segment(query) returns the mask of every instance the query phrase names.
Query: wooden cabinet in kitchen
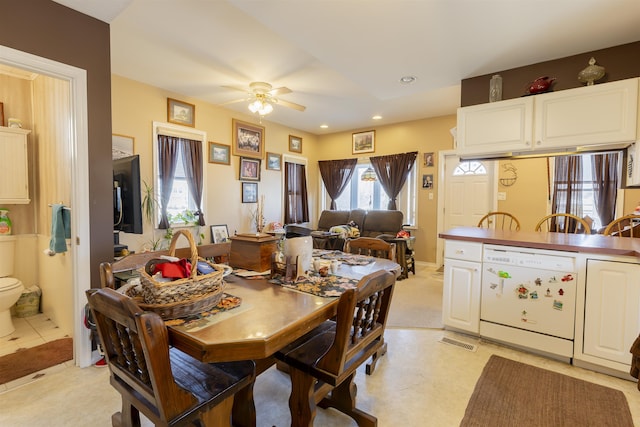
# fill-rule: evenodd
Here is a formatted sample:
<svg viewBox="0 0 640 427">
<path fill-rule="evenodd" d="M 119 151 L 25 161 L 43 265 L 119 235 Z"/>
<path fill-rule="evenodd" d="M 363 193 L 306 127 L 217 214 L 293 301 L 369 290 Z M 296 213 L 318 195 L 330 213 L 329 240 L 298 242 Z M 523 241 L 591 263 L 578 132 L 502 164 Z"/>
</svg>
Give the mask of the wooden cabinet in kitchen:
<svg viewBox="0 0 640 427">
<path fill-rule="evenodd" d="M 582 351 L 582 358 L 589 362 L 628 372 L 631 362 L 630 349 L 640 330 L 640 264 L 596 259 L 588 259 L 587 264 L 583 335 L 584 341 Z"/>
<path fill-rule="evenodd" d="M 15 204 L 26 204 L 30 202 L 29 196 L 28 173 L 28 156 L 27 137 L 30 131 L 19 128 L 0 127 L 0 203 Z"/>
<path fill-rule="evenodd" d="M 454 241 L 445 241 L 445 248 L 443 294 L 443 323 L 447 327 L 472 333 L 479 334 L 480 316 L 481 274 L 482 244 L 478 243 Z"/>
<path fill-rule="evenodd" d="M 514 153 L 549 152 L 580 147 L 584 152 L 602 145 L 622 147 L 636 141 L 638 117 L 638 78 L 624 80 L 497 102 L 466 107 L 458 109 L 457 136 L 457 150 L 460 156 L 471 155 L 484 155 L 507 156 Z"/>
</svg>

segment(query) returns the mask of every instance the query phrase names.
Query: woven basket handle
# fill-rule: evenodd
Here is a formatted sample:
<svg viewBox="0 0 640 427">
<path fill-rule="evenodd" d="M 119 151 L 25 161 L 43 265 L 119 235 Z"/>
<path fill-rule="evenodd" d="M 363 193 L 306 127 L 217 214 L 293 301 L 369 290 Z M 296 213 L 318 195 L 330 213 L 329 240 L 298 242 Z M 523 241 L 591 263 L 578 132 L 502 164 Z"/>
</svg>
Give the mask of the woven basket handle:
<svg viewBox="0 0 640 427">
<path fill-rule="evenodd" d="M 191 254 L 191 272 L 190 277 L 195 278 L 197 274 L 197 270 L 198 254 L 197 247 L 193 238 L 192 234 L 187 230 L 176 230 L 173 235 L 169 250 L 169 256 L 175 256 L 176 244 L 179 236 L 183 235 L 188 241 L 190 246 Z"/>
</svg>

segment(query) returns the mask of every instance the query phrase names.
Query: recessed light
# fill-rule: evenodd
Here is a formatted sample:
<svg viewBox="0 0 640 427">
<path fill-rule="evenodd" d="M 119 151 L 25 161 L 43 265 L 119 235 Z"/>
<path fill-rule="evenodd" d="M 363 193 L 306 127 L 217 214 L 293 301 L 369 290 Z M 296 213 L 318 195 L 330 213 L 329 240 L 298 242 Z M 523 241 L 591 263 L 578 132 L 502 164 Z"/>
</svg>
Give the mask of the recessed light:
<svg viewBox="0 0 640 427">
<path fill-rule="evenodd" d="M 380 115 L 375 115 L 371 118 L 374 120 L 378 120 L 382 119 L 382 116 Z"/>
<path fill-rule="evenodd" d="M 328 128 L 328 125 L 324 124 L 319 126 L 321 127 L 320 128 L 324 129 Z"/>
<path fill-rule="evenodd" d="M 416 81 L 417 79 L 417 77 L 409 75 L 408 76 L 404 76 L 400 78 L 400 82 L 403 84 L 410 84 Z"/>
</svg>

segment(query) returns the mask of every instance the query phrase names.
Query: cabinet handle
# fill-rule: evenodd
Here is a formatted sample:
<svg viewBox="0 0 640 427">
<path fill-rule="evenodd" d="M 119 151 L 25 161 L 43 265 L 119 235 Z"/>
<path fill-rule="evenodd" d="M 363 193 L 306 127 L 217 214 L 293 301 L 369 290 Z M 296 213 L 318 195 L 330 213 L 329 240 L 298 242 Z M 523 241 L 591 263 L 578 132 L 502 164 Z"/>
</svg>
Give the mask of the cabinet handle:
<svg viewBox="0 0 640 427">
<path fill-rule="evenodd" d="M 542 143 L 539 139 L 536 144 L 539 146 L 543 144 Z"/>
<path fill-rule="evenodd" d="M 528 146 L 532 145 L 531 144 L 530 141 L 525 141 L 525 145 Z"/>
<path fill-rule="evenodd" d="M 460 249 L 458 249 L 457 251 L 456 249 L 456 254 L 464 254 L 464 250 Z"/>
</svg>

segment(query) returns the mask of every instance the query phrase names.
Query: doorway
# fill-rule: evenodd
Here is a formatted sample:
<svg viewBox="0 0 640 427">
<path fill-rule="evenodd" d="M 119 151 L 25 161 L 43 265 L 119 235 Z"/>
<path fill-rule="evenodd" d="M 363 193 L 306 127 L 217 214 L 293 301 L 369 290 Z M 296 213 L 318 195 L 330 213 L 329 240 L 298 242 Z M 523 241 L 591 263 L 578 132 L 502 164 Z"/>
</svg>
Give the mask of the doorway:
<svg viewBox="0 0 640 427">
<path fill-rule="evenodd" d="M 90 239 L 89 224 L 89 198 L 87 104 L 87 85 L 86 70 L 81 69 L 0 45 L 0 63 L 16 68 L 66 81 L 69 83 L 68 105 L 71 119 L 69 125 L 68 151 L 72 153 L 70 161 L 71 167 L 71 185 L 69 205 L 72 209 L 71 222 L 71 248 L 67 255 L 70 259 L 72 273 L 73 301 L 69 303 L 73 316 L 74 357 L 76 365 L 83 367 L 91 365 L 91 345 L 88 331 L 82 324 L 83 309 L 86 301 L 85 292 L 90 286 L 90 268 L 89 243 Z M 37 256 L 43 255 L 39 251 Z"/>
<path fill-rule="evenodd" d="M 461 161 L 453 149 L 439 152 L 439 164 L 444 166 L 439 169 L 440 187 L 445 190 L 438 192 L 438 203 L 440 215 L 438 217 L 438 234 L 453 227 L 466 226 L 476 226 L 479 220 L 488 212 L 497 209 L 497 197 L 495 189 L 497 188 L 497 176 L 495 172 L 495 161 Z M 444 257 L 444 240 L 438 238 L 436 260 L 437 265 L 442 266 Z"/>
</svg>

